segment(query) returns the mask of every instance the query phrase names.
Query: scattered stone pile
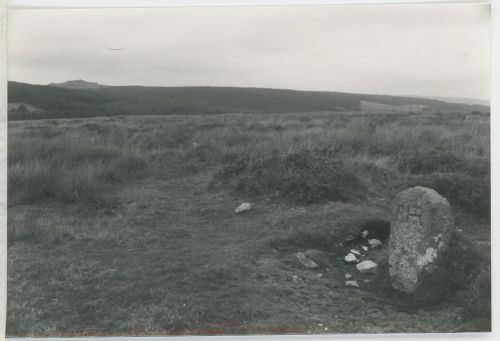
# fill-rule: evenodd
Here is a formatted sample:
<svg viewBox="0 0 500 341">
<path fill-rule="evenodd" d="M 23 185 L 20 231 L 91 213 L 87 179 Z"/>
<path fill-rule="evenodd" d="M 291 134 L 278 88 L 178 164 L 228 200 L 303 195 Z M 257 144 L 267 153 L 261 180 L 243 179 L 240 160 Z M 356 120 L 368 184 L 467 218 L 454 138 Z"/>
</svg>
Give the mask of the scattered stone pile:
<svg viewBox="0 0 500 341">
<path fill-rule="evenodd" d="M 350 234 L 344 238 L 343 243 L 336 243 L 335 247 L 347 248 L 348 252 L 342 256 L 346 266 L 352 266 L 354 270 L 344 274 L 346 287 L 359 288 L 359 282 L 368 283 L 372 280 L 367 275 L 378 273 L 374 281 L 381 286 L 381 278 L 387 278 L 386 282 L 389 287 L 413 299 L 421 293 L 432 290 L 436 280 L 443 282 L 443 276 L 437 276 L 443 269 L 443 256 L 448 250 L 454 227 L 453 217 L 450 206 L 447 200 L 431 189 L 422 187 L 414 187 L 399 193 L 393 202 L 390 232 L 385 235 L 377 234 L 375 230 L 363 226 L 364 230 L 357 235 Z M 318 250 L 309 250 L 302 252 L 296 252 L 295 257 L 299 264 L 309 270 L 325 269 L 327 272 L 331 255 Z M 249 203 L 243 203 L 236 209 L 235 213 L 243 212 L 251 209 L 253 205 Z M 293 282 L 301 281 L 301 277 L 293 275 Z M 390 238 L 386 246 L 378 237 L 385 241 L 386 236 Z M 310 278 L 320 278 L 324 275 L 320 273 Z M 379 260 L 381 271 L 377 272 Z M 385 258 L 384 253 L 387 253 L 387 262 Z"/>
<path fill-rule="evenodd" d="M 373 261 L 366 258 L 370 249 L 375 249 L 379 248 L 384 244 L 379 240 L 374 238 L 370 239 L 367 239 L 369 235 L 369 231 L 362 231 L 359 237 L 369 245 L 360 244 L 358 248 L 351 248 L 349 253 L 344 257 L 344 262 L 350 264 L 355 264 L 357 270 L 362 274 L 373 273 L 377 270 L 377 264 Z M 346 273 L 345 276 L 346 281 L 345 282 L 346 287 L 352 287 L 359 288 L 358 281 L 353 279 L 353 275 Z M 357 238 L 354 236 L 348 236 L 346 241 L 351 243 Z M 365 280 L 366 282 L 370 280 Z"/>
<path fill-rule="evenodd" d="M 360 245 L 354 246 L 348 252 L 343 259 L 345 263 L 355 266 L 358 273 L 363 275 L 376 273 L 377 265 L 374 261 L 367 258 L 369 254 L 370 250 L 374 250 L 382 247 L 383 243 L 379 240 L 374 238 L 368 239 L 369 231 L 362 231 L 360 235 L 362 242 Z M 304 268 L 312 270 L 319 269 L 320 267 L 325 265 L 321 258 L 324 253 L 317 250 L 310 250 L 303 252 L 298 252 L 294 255 L 297 260 Z M 347 273 L 345 275 L 345 285 L 348 287 L 359 288 L 358 282 L 353 274 Z M 365 279 L 364 282 L 367 283 L 371 280 Z M 298 279 L 294 277 L 293 281 L 298 281 Z M 350 236 L 348 237 L 352 239 L 354 237 Z"/>
</svg>

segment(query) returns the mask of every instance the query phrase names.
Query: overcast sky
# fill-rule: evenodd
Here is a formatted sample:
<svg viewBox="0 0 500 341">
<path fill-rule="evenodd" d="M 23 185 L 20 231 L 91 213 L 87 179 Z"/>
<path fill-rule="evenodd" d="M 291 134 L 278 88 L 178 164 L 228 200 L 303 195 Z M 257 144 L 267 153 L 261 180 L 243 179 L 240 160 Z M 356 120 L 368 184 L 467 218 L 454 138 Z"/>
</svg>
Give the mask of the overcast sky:
<svg viewBox="0 0 500 341">
<path fill-rule="evenodd" d="M 359 6 L 233 7 L 145 9 L 68 9 L 8 10 L 8 76 L 10 80 L 39 84 L 79 79 L 111 85 L 136 85 L 181 86 L 195 85 L 263 87 L 406 95 L 466 97 L 488 100 L 490 84 L 490 11 L 487 5 L 407 5 Z"/>
</svg>

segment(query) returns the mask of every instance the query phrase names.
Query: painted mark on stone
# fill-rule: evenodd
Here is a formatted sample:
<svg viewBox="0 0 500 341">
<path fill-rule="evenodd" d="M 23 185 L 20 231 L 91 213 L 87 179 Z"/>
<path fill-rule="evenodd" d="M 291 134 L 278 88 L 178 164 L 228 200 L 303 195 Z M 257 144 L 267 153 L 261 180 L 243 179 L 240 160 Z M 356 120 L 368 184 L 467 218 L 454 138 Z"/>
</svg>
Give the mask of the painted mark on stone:
<svg viewBox="0 0 500 341">
<path fill-rule="evenodd" d="M 400 204 L 399 206 L 398 204 L 397 216 L 397 220 L 401 219 L 407 222 L 411 219 L 412 221 L 417 220 L 420 225 L 422 225 L 421 218 L 422 214 L 422 210 L 421 207 L 417 206 L 405 205 Z"/>
<path fill-rule="evenodd" d="M 435 249 L 430 247 L 428 247 L 424 255 L 419 255 L 419 257 L 417 259 L 417 266 L 420 268 L 422 268 L 427 265 L 433 262 L 437 257 L 437 253 Z"/>
</svg>

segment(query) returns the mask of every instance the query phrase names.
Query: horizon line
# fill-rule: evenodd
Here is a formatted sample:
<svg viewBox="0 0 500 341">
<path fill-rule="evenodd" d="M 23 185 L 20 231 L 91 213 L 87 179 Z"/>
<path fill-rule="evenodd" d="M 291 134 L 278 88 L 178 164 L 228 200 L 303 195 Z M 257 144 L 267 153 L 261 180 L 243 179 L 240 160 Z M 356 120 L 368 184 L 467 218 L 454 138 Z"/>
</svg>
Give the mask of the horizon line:
<svg viewBox="0 0 500 341">
<path fill-rule="evenodd" d="M 281 90 L 289 91 L 306 92 L 342 93 L 345 94 L 369 95 L 380 96 L 400 97 L 419 98 L 424 98 L 444 101 L 445 98 L 452 99 L 473 100 L 487 102 L 490 107 L 491 105 L 491 96 L 488 98 L 464 97 L 454 96 L 432 95 L 395 94 L 358 92 L 350 92 L 334 90 L 307 90 L 288 88 L 257 86 L 239 86 L 217 85 L 152 85 L 130 84 L 112 85 L 100 83 L 96 81 L 87 81 L 89 80 L 79 79 L 71 79 L 61 82 L 51 82 L 46 84 L 34 83 L 9 79 L 8 82 L 14 82 L 42 86 L 49 86 L 52 84 L 62 84 L 74 81 L 82 81 L 86 83 L 94 83 L 104 87 L 140 87 L 163 88 L 193 88 L 197 87 L 206 88 L 225 88 L 258 89 Z M 486 105 L 484 104 L 476 104 L 479 105 Z"/>
</svg>

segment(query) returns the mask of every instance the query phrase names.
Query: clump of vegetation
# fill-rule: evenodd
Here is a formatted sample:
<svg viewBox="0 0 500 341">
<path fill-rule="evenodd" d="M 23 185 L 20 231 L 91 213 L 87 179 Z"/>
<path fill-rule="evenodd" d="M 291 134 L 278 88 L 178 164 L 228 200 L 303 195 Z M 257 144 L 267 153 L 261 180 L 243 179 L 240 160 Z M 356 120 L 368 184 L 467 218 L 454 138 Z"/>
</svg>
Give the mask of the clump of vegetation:
<svg viewBox="0 0 500 341">
<path fill-rule="evenodd" d="M 326 200 L 337 201 L 345 201 L 357 199 L 364 191 L 363 183 L 355 172 L 345 161 L 345 156 L 327 149 L 314 149 L 294 152 L 287 155 L 276 153 L 267 158 L 253 159 L 249 157 L 237 159 L 225 165 L 215 176 L 215 181 L 229 184 L 238 191 L 248 194 L 274 194 L 282 198 L 307 203 L 313 203 Z"/>
<path fill-rule="evenodd" d="M 439 151 L 434 149 L 425 151 L 419 150 L 412 153 L 401 155 L 399 162 L 399 169 L 404 172 L 415 174 L 431 174 L 437 172 L 452 172 L 458 169 L 463 169 L 466 165 L 464 160 L 453 154 L 448 151 Z"/>
<path fill-rule="evenodd" d="M 434 189 L 449 200 L 452 205 L 463 208 L 469 212 L 482 217 L 489 218 L 491 206 L 490 189 L 491 187 L 489 169 L 485 172 L 479 173 L 474 176 L 458 172 L 454 173 L 438 174 L 431 177 L 428 186 Z"/>
</svg>

